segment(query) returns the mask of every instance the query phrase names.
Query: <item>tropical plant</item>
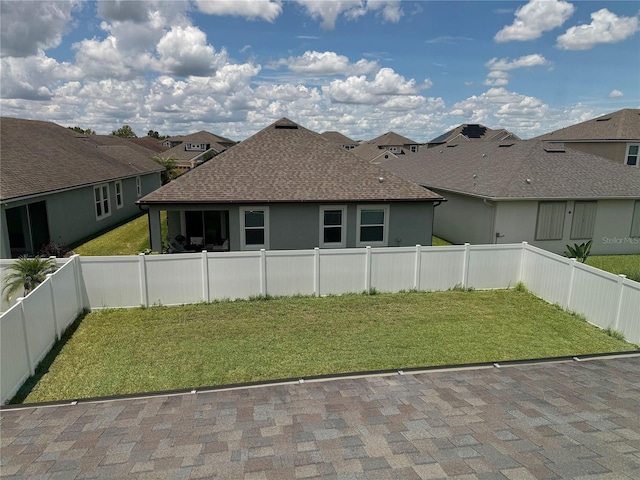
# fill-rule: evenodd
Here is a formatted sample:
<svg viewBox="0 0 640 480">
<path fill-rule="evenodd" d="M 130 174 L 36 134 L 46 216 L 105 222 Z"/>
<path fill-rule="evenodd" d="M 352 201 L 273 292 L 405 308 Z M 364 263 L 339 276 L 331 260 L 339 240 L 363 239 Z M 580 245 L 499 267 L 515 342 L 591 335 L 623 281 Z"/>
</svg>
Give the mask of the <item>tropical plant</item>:
<svg viewBox="0 0 640 480">
<path fill-rule="evenodd" d="M 176 158 L 172 155 L 165 157 L 156 154 L 151 158 L 166 169 L 161 173 L 161 177 L 162 185 L 165 185 L 179 176 L 180 172 L 177 168 Z"/>
<path fill-rule="evenodd" d="M 564 252 L 564 255 L 569 258 L 575 258 L 580 262 L 584 263 L 590 254 L 591 244 L 592 246 L 592 239 L 587 242 L 579 245 L 576 243 L 573 247 L 569 245 L 566 245 L 567 251 Z"/>
<path fill-rule="evenodd" d="M 10 301 L 14 294 L 22 288 L 24 297 L 46 279 L 46 275 L 54 272 L 57 268 L 54 258 L 44 258 L 37 256 L 32 258 L 23 256 L 17 259 L 9 268 L 3 279 L 4 284 L 2 291 L 7 301 Z"/>
</svg>

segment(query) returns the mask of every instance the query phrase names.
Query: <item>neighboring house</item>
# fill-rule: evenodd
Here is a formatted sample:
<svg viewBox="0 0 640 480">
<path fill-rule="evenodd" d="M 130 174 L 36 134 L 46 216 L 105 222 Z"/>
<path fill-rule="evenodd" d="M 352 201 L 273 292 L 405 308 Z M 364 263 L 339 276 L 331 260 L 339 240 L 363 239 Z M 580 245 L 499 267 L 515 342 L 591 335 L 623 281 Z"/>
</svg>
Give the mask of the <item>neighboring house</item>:
<svg viewBox="0 0 640 480">
<path fill-rule="evenodd" d="M 184 236 L 187 250 L 232 250 L 334 248 L 369 246 L 385 246 L 430 245 L 434 204 L 442 200 L 440 196 L 368 162 L 363 160 L 319 135 L 287 119 L 283 118 L 218 156 L 214 162 L 209 162 L 187 173 L 140 200 L 141 207 L 149 211 L 152 250 L 159 251 L 162 247 L 160 212 L 167 211 L 170 243 Z"/>
<path fill-rule="evenodd" d="M 537 140 L 564 142 L 568 147 L 610 159 L 621 164 L 637 167 L 640 165 L 640 109 L 624 109 L 548 133 L 535 138 Z"/>
<path fill-rule="evenodd" d="M 184 136 L 172 137 L 162 142 L 162 146 L 171 146 L 168 150 L 164 151 L 160 156 L 166 158 L 173 157 L 176 161 L 176 169 L 183 172 L 194 168 L 226 150 L 237 143 L 229 139 L 215 135 L 206 131 L 201 131 L 196 133 Z"/>
<path fill-rule="evenodd" d="M 42 246 L 50 242 L 70 244 L 121 222 L 140 213 L 135 201 L 161 186 L 160 174 L 163 168 L 151 159 L 153 152 L 122 138 L 96 135 L 83 135 L 53 123 L 4 117 L 0 121 L 1 140 L 0 145 L 0 215 L 0 258 L 8 258 L 37 254 Z"/>
<path fill-rule="evenodd" d="M 384 148 L 378 148 L 380 146 L 369 143 L 363 143 L 351 150 L 352 153 L 365 160 L 373 164 L 380 164 L 390 159 L 399 159 L 398 155 Z"/>
<path fill-rule="evenodd" d="M 445 145 L 450 143 L 455 144 L 463 142 L 490 141 L 497 141 L 520 140 L 518 136 L 504 129 L 491 129 L 481 124 L 463 124 L 441 135 L 430 141 L 425 145 L 427 149 Z"/>
<path fill-rule="evenodd" d="M 435 210 L 434 234 L 452 242 L 478 244 L 526 242 L 562 255 L 568 245 L 593 240 L 592 254 L 623 254 L 640 253 L 640 169 L 632 169 L 597 156 L 541 141 L 526 140 L 511 142 L 462 143 L 450 148 L 427 149 L 401 162 L 388 161 L 382 166 L 441 195 L 447 200 Z"/>
<path fill-rule="evenodd" d="M 152 137 L 147 136 L 145 137 L 137 137 L 127 138 L 127 140 L 144 147 L 158 154 L 162 154 L 162 152 L 167 151 L 169 147 L 165 146 L 162 141 Z"/>
<path fill-rule="evenodd" d="M 416 153 L 418 150 L 421 144 L 410 139 L 393 132 L 388 132 L 367 142 L 376 145 L 380 148 L 388 150 L 398 155 L 409 153 Z"/>
<path fill-rule="evenodd" d="M 324 138 L 330 141 L 339 145 L 343 148 L 347 150 L 351 150 L 355 148 L 359 145 L 359 142 L 352 139 L 336 131 L 328 131 L 321 134 Z"/>
</svg>

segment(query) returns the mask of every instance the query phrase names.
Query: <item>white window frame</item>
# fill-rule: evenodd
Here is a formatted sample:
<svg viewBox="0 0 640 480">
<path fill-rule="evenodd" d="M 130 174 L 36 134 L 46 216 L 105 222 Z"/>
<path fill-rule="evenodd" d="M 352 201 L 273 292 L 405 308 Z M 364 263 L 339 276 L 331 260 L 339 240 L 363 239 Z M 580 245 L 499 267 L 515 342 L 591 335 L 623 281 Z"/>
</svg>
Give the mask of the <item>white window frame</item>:
<svg viewBox="0 0 640 480">
<path fill-rule="evenodd" d="M 640 144 L 636 143 L 632 143 L 634 144 L 627 144 L 625 153 L 624 164 L 627 165 L 631 166 L 638 167 L 640 166 Z M 635 155 L 634 155 L 636 158 L 636 162 L 634 166 L 629 163 L 630 151 L 632 147 L 636 147 L 637 151 Z"/>
<path fill-rule="evenodd" d="M 138 176 L 136 178 L 136 190 L 137 196 L 139 199 L 142 195 L 142 191 L 141 178 L 142 177 Z"/>
<path fill-rule="evenodd" d="M 640 200 L 636 200 L 634 205 L 634 209 L 631 226 L 630 237 L 635 238 L 640 238 Z"/>
<path fill-rule="evenodd" d="M 546 241 L 561 240 L 564 236 L 564 226 L 566 210 L 566 201 L 547 201 L 543 202 L 538 202 L 538 208 L 535 235 L 535 241 Z M 541 209 L 547 206 L 551 206 L 555 204 L 558 208 L 562 207 L 562 211 L 559 228 L 554 229 L 559 231 L 559 236 L 551 236 L 549 232 L 549 234 L 542 235 L 540 230 L 542 226 L 541 221 Z"/>
<path fill-rule="evenodd" d="M 320 248 L 346 248 L 347 218 L 347 205 L 321 205 L 319 208 L 319 242 Z M 332 211 L 337 210 L 341 211 L 341 242 L 324 242 L 324 236 L 325 228 L 335 228 L 338 226 L 327 226 L 324 222 L 324 215 L 325 211 Z"/>
<path fill-rule="evenodd" d="M 367 205 L 358 205 L 357 208 L 356 237 L 356 247 L 377 246 L 388 246 L 389 214 L 390 209 L 388 204 L 369 204 Z M 381 226 L 383 227 L 383 241 L 361 241 L 361 227 L 366 226 L 361 224 L 362 211 L 368 211 L 369 210 L 382 210 L 384 213 L 384 222 Z"/>
<path fill-rule="evenodd" d="M 111 208 L 109 190 L 109 184 L 101 184 L 94 186 L 93 196 L 94 194 L 94 209 L 96 216 L 96 220 L 101 220 L 110 216 L 111 214 Z M 101 212 L 99 214 L 99 207 Z M 96 196 L 96 191 L 98 193 Z"/>
<path fill-rule="evenodd" d="M 123 196 L 122 181 L 118 180 L 119 181 L 116 181 L 114 185 L 115 189 L 116 208 L 119 209 L 123 208 L 124 204 L 123 200 Z"/>
<path fill-rule="evenodd" d="M 253 206 L 249 207 L 239 207 L 240 225 L 240 244 L 241 250 L 258 250 L 262 249 L 269 250 L 269 207 L 265 206 Z M 245 212 L 264 211 L 264 223 L 263 227 L 245 227 Z M 246 229 L 258 229 L 260 228 L 264 229 L 264 243 L 259 245 L 257 244 L 253 244 L 247 245 L 246 242 L 246 234 L 245 236 Z"/>
<path fill-rule="evenodd" d="M 575 201 L 573 208 L 573 216 L 570 237 L 571 240 L 592 239 L 595 225 L 595 220 L 597 212 L 597 201 Z"/>
<path fill-rule="evenodd" d="M 416 145 L 411 145 L 410 147 L 410 151 L 413 153 L 417 153 L 418 151 L 418 146 Z"/>
</svg>

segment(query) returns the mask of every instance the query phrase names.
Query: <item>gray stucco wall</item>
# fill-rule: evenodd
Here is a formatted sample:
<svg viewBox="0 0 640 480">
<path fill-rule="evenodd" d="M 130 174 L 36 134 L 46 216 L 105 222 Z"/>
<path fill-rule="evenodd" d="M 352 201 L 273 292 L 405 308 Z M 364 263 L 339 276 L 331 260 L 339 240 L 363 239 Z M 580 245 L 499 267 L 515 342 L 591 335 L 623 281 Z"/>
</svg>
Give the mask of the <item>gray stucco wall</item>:
<svg viewBox="0 0 640 480">
<path fill-rule="evenodd" d="M 434 235 L 453 243 L 458 244 L 470 243 L 475 244 L 484 244 L 495 243 L 494 229 L 493 224 L 494 207 L 491 202 L 484 203 L 482 199 L 438 190 L 431 188 L 431 190 L 443 196 L 447 200 L 435 208 L 434 227 Z"/>
</svg>

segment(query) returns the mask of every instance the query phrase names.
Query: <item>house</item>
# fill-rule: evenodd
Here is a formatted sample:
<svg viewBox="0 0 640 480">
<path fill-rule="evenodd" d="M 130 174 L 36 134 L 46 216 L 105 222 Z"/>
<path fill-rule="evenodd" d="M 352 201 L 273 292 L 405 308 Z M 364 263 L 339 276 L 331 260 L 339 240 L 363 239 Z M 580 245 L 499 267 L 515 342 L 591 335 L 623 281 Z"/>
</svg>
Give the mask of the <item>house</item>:
<svg viewBox="0 0 640 480">
<path fill-rule="evenodd" d="M 205 162 L 234 145 L 236 142 L 226 138 L 211 133 L 206 131 L 202 131 L 185 136 L 171 137 L 162 142 L 163 146 L 171 147 L 160 155 L 165 158 L 173 157 L 176 161 L 176 169 L 183 172 L 191 169 Z"/>
<path fill-rule="evenodd" d="M 394 132 L 388 132 L 367 142 L 376 145 L 380 148 L 388 150 L 396 154 L 405 154 L 410 152 L 413 153 L 417 152 L 421 144 Z"/>
<path fill-rule="evenodd" d="M 36 255 L 43 245 L 52 242 L 67 244 L 73 243 L 139 214 L 139 209 L 135 202 L 161 185 L 160 174 L 163 168 L 149 158 L 154 154 L 145 148 L 118 137 L 79 134 L 67 128 L 48 122 L 2 117 L 0 121 L 1 142 L 0 147 L 0 193 L 1 235 L 0 250 L 1 258 L 13 258 L 23 255 Z"/>
<path fill-rule="evenodd" d="M 126 139 L 134 143 L 142 146 L 158 154 L 161 154 L 165 151 L 169 149 L 169 147 L 165 146 L 162 141 L 155 138 L 148 136 L 143 137 L 130 137 Z"/>
<path fill-rule="evenodd" d="M 184 237 L 187 249 L 230 250 L 333 248 L 369 246 L 385 246 L 430 245 L 434 205 L 442 197 L 358 157 L 334 143 L 286 118 L 282 118 L 217 157 L 142 198 L 139 203 L 149 214 L 152 249 L 159 251 L 161 247 L 160 212 L 167 211 L 169 240 Z"/>
<path fill-rule="evenodd" d="M 622 164 L 636 167 L 640 165 L 639 155 L 640 145 L 640 109 L 623 109 L 590 120 L 566 127 L 540 136 L 534 139 L 555 142 L 564 142 L 567 147 L 600 156 Z"/>
<path fill-rule="evenodd" d="M 399 156 L 385 148 L 381 148 L 377 145 L 369 143 L 363 143 L 351 150 L 352 153 L 365 160 L 373 164 L 379 164 L 391 159 L 398 159 Z"/>
<path fill-rule="evenodd" d="M 359 142 L 352 139 L 336 131 L 327 131 L 321 134 L 326 139 L 339 145 L 343 148 L 347 150 L 351 150 L 355 148 L 359 145 Z"/>
<path fill-rule="evenodd" d="M 518 136 L 504 129 L 491 129 L 481 124 L 462 124 L 433 139 L 426 144 L 426 148 L 431 148 L 450 143 L 470 142 L 481 141 L 497 141 L 520 140 Z"/>
<path fill-rule="evenodd" d="M 632 169 L 595 155 L 538 140 L 502 142 L 465 142 L 452 146 L 422 150 L 401 162 L 387 161 L 382 166 L 443 196 L 447 201 L 436 209 L 433 234 L 453 242 L 479 244 L 527 242 L 544 249 L 561 254 L 566 250 L 566 245 L 593 240 L 592 254 L 640 254 L 640 169 Z"/>
</svg>

